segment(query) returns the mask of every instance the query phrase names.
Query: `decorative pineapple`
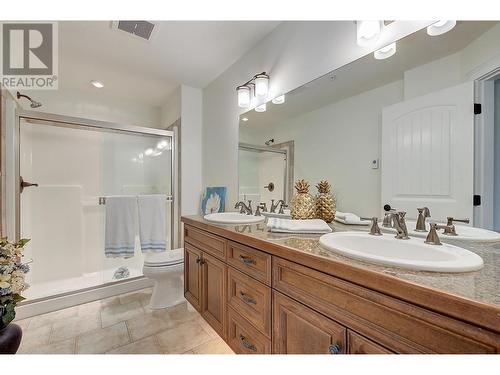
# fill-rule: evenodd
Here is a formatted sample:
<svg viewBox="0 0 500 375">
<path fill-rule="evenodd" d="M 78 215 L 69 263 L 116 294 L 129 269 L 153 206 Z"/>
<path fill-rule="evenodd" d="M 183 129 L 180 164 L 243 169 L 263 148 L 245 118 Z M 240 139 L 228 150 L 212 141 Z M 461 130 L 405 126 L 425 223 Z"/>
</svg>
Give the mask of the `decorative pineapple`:
<svg viewBox="0 0 500 375">
<path fill-rule="evenodd" d="M 319 182 L 316 186 L 318 190 L 318 194 L 316 196 L 316 214 L 317 218 L 322 219 L 328 223 L 332 222 L 335 216 L 336 208 L 336 204 L 335 199 L 331 192 L 331 187 L 329 183 L 325 180 Z"/>
<path fill-rule="evenodd" d="M 292 219 L 312 219 L 316 217 L 316 208 L 314 199 L 309 193 L 309 183 L 302 179 L 296 182 L 295 187 L 297 193 L 292 198 L 290 203 L 291 215 Z"/>
</svg>

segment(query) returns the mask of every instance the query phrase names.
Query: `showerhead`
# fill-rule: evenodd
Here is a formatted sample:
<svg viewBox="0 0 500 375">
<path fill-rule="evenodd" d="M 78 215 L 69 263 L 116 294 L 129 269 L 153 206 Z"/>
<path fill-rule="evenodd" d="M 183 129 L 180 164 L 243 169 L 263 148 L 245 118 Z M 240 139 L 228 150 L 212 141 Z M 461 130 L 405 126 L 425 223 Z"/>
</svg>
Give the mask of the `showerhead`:
<svg viewBox="0 0 500 375">
<path fill-rule="evenodd" d="M 21 92 L 17 92 L 17 97 L 19 100 L 22 96 L 23 97 L 27 99 L 31 102 L 30 107 L 33 108 L 38 108 L 42 106 L 42 103 L 39 102 L 32 99 L 28 96 L 20 93 Z"/>
</svg>

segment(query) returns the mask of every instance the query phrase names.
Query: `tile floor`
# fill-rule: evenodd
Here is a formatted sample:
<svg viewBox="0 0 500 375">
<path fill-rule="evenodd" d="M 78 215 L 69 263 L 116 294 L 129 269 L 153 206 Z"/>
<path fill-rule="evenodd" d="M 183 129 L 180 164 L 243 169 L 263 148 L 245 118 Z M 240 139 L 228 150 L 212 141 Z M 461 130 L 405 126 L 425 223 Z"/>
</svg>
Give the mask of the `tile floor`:
<svg viewBox="0 0 500 375">
<path fill-rule="evenodd" d="M 186 302 L 166 310 L 150 310 L 148 305 L 152 290 L 149 288 L 33 317 L 15 322 L 23 328 L 23 338 L 18 354 L 143 354 L 232 354 L 232 350 L 226 344 L 190 304 Z"/>
</svg>

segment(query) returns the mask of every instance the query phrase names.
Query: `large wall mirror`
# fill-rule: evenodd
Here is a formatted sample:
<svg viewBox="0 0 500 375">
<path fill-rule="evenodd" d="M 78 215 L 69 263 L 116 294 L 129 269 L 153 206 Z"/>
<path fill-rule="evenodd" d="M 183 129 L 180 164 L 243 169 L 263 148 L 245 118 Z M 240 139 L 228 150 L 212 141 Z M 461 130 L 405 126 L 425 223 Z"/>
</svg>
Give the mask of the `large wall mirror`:
<svg viewBox="0 0 500 375">
<path fill-rule="evenodd" d="M 396 53 L 387 59 L 377 59 L 371 54 L 285 94 L 283 103 L 277 104 L 269 101 L 265 112 L 248 111 L 240 116 L 239 199 L 269 203 L 269 199 L 291 199 L 293 180 L 306 179 L 313 186 L 320 180 L 328 180 L 336 197 L 338 210 L 365 216 L 382 216 L 384 204 L 407 212 L 407 218 L 417 218 L 417 207 L 428 206 L 433 220 L 442 221 L 449 217 L 469 219 L 474 226 L 500 231 L 500 22 L 464 21 L 458 23 L 450 32 L 437 36 L 429 36 L 424 29 L 398 41 Z M 480 109 L 473 103 L 481 98 L 481 114 L 473 114 Z M 274 182 L 274 190 L 269 192 L 269 182 Z"/>
</svg>

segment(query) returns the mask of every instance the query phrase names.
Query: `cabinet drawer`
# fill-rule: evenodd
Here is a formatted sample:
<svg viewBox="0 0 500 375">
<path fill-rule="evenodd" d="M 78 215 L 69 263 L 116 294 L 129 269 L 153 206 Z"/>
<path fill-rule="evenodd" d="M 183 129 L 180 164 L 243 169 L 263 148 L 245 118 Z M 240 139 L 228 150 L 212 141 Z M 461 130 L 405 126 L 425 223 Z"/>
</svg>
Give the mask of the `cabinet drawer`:
<svg viewBox="0 0 500 375">
<path fill-rule="evenodd" d="M 346 354 L 346 328 L 341 325 L 305 306 L 300 303 L 289 298 L 278 292 L 273 292 L 273 352 L 277 354 Z"/>
<path fill-rule="evenodd" d="M 398 353 L 494 353 L 500 350 L 500 341 L 498 335 L 463 322 L 405 302 L 280 258 L 273 257 L 273 287 L 278 290 L 302 302 L 323 314 Z"/>
<path fill-rule="evenodd" d="M 261 251 L 230 241 L 228 242 L 227 259 L 227 263 L 238 269 L 246 274 L 251 276 L 267 285 L 271 286 L 271 255 L 265 253 Z"/>
<path fill-rule="evenodd" d="M 247 321 L 236 312 L 232 308 L 228 307 L 228 337 L 227 341 L 229 345 L 235 353 L 244 354 L 271 354 L 271 341 L 256 329 Z"/>
<path fill-rule="evenodd" d="M 351 354 L 394 354 L 391 351 L 379 345 L 352 331 L 348 330 L 347 334 L 348 346 L 348 353 Z"/>
<path fill-rule="evenodd" d="M 227 241 L 219 237 L 201 230 L 195 228 L 191 226 L 186 225 L 184 231 L 184 240 L 189 243 L 206 252 L 224 261 L 226 257 L 226 243 Z"/>
<path fill-rule="evenodd" d="M 232 267 L 228 267 L 228 293 L 227 291 L 228 304 L 238 313 L 243 316 L 256 328 L 268 337 L 271 338 L 271 289 L 265 285 L 238 271 Z"/>
</svg>

